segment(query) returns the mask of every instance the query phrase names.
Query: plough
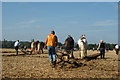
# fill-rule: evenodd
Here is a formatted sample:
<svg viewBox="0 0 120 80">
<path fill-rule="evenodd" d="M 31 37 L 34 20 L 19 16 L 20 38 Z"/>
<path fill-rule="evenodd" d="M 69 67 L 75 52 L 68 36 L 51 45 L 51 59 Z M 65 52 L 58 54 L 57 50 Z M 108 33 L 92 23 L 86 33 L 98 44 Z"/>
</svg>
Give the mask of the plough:
<svg viewBox="0 0 120 80">
<path fill-rule="evenodd" d="M 71 59 L 70 56 L 72 52 L 73 54 L 73 50 L 66 50 L 68 51 L 64 50 L 62 51 L 57 51 L 57 55 L 56 53 L 57 57 L 57 62 L 58 64 L 62 62 L 66 63 L 65 62 L 72 64 L 71 63 L 69 60 Z M 100 53 L 94 53 L 96 54 L 89 55 L 85 57 L 84 56 L 84 60 L 89 61 L 94 59 L 98 59 L 96 58 L 100 56 Z M 73 57 L 73 59 L 74 59 L 74 58 Z"/>
<path fill-rule="evenodd" d="M 62 63 L 63 66 L 65 63 L 73 64 L 77 64 L 75 61 L 75 60 L 71 62 L 71 60 L 70 62 L 71 56 L 70 56 L 73 52 L 73 50 L 68 50 L 62 49 L 64 50 L 57 50 L 56 53 L 57 60 L 56 61 L 57 64 Z M 26 49 L 21 49 L 21 50 L 24 54 L 28 54 L 29 55 L 33 54 L 34 51 L 34 54 L 38 54 L 41 52 L 37 50 L 28 49 L 24 50 Z M 100 53 L 94 53 L 96 54 L 89 55 L 83 59 L 86 60 L 88 61 L 93 59 L 97 59 L 98 56 L 100 56 Z M 74 59 L 73 57 L 72 59 Z"/>
<path fill-rule="evenodd" d="M 70 61 L 69 61 L 71 58 L 71 56 L 70 56 L 73 52 L 73 50 L 60 50 L 62 51 L 58 50 L 56 54 L 57 58 L 57 64 L 62 63 L 60 62 L 66 63 L 70 63 Z"/>
<path fill-rule="evenodd" d="M 20 49 L 22 53 L 23 52 L 25 54 L 30 54 L 28 55 L 35 54 L 39 54 L 40 52 L 40 50 L 36 50 L 28 49 Z"/>
</svg>

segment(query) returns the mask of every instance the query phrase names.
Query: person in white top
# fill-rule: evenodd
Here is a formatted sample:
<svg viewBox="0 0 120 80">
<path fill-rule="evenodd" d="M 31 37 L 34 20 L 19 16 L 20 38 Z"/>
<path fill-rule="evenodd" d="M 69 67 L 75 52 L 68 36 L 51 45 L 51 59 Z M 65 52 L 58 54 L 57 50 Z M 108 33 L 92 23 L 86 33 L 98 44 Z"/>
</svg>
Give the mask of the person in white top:
<svg viewBox="0 0 120 80">
<path fill-rule="evenodd" d="M 78 43 L 80 50 L 80 55 L 81 59 L 85 58 L 87 55 L 87 41 L 85 35 L 82 35 L 80 39 L 79 38 Z"/>
<path fill-rule="evenodd" d="M 20 45 L 20 44 L 19 40 L 16 40 L 15 44 L 14 42 L 14 47 L 16 51 L 16 55 L 18 55 L 18 49 Z"/>
<path fill-rule="evenodd" d="M 118 56 L 119 52 L 119 45 L 116 45 L 115 48 L 116 53 Z"/>
</svg>

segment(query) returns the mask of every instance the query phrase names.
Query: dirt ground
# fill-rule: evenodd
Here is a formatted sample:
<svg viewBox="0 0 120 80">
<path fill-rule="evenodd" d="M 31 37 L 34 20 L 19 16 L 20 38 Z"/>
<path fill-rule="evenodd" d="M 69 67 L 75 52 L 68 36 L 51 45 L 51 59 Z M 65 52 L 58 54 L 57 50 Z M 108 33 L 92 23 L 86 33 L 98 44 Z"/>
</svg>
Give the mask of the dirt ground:
<svg viewBox="0 0 120 80">
<path fill-rule="evenodd" d="M 80 66 L 76 66 L 72 64 L 66 63 L 63 66 L 62 63 L 56 65 L 56 67 L 54 68 L 51 67 L 50 64 L 47 52 L 47 50 L 43 50 L 46 52 L 43 54 L 25 55 L 21 52 L 20 51 L 18 56 L 16 56 L 14 49 L 2 49 L 2 78 L 118 78 L 118 64 L 119 60 L 118 59 L 118 55 L 115 54 L 115 51 L 110 51 L 106 52 L 106 54 L 105 59 L 100 59 L 100 57 L 97 58 L 89 61 L 77 59 L 79 56 L 79 51 L 74 51 L 74 55 L 76 59 L 74 60 L 71 59 L 70 61 L 75 61 Z M 94 54 L 99 52 L 97 51 L 88 51 L 88 55 Z"/>
</svg>

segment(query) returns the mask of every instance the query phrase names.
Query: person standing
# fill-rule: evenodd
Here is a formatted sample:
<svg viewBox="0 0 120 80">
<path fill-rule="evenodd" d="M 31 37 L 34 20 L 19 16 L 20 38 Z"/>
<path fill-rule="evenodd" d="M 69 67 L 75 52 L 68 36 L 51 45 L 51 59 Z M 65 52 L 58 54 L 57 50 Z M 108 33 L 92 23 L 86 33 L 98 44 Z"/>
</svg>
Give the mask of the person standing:
<svg viewBox="0 0 120 80">
<path fill-rule="evenodd" d="M 119 53 L 119 47 L 118 43 L 115 47 L 116 54 L 118 55 Z"/>
<path fill-rule="evenodd" d="M 104 59 L 105 57 L 105 44 L 103 40 L 100 40 L 100 42 L 97 49 L 101 51 L 100 52 L 101 59 Z"/>
<path fill-rule="evenodd" d="M 19 40 L 16 40 L 15 44 L 14 42 L 14 47 L 16 51 L 16 55 L 18 55 L 18 51 L 20 44 Z"/>
<path fill-rule="evenodd" d="M 48 51 L 49 58 L 51 63 L 54 68 L 56 64 L 56 52 L 55 47 L 57 46 L 58 42 L 57 36 L 55 35 L 55 31 L 51 31 L 51 33 L 47 36 L 46 40 L 46 44 Z"/>
</svg>

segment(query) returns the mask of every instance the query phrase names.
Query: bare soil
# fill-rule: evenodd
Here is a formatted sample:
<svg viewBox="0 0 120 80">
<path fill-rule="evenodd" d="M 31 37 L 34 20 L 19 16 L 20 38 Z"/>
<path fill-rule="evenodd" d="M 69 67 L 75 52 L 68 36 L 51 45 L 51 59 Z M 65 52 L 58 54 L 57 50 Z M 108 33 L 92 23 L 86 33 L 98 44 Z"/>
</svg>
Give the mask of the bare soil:
<svg viewBox="0 0 120 80">
<path fill-rule="evenodd" d="M 76 62 L 77 64 L 78 65 L 66 63 L 64 65 L 62 64 L 63 62 L 59 64 L 57 64 L 55 68 L 52 68 L 50 65 L 49 59 L 48 57 L 47 50 L 43 50 L 46 52 L 43 54 L 39 54 L 27 55 L 23 55 L 25 54 L 21 52 L 20 51 L 18 56 L 16 56 L 14 49 L 2 49 L 2 78 L 118 78 L 118 64 L 119 60 L 118 59 L 118 55 L 115 54 L 115 51 L 110 51 L 106 52 L 106 54 L 105 59 L 100 59 L 100 57 L 97 58 L 89 61 L 78 59 L 76 58 L 79 58 L 79 51 L 74 51 L 74 55 L 76 59 L 70 59 L 70 61 L 71 63 Z M 88 51 L 88 55 L 94 54 L 99 52 L 97 51 Z"/>
</svg>

